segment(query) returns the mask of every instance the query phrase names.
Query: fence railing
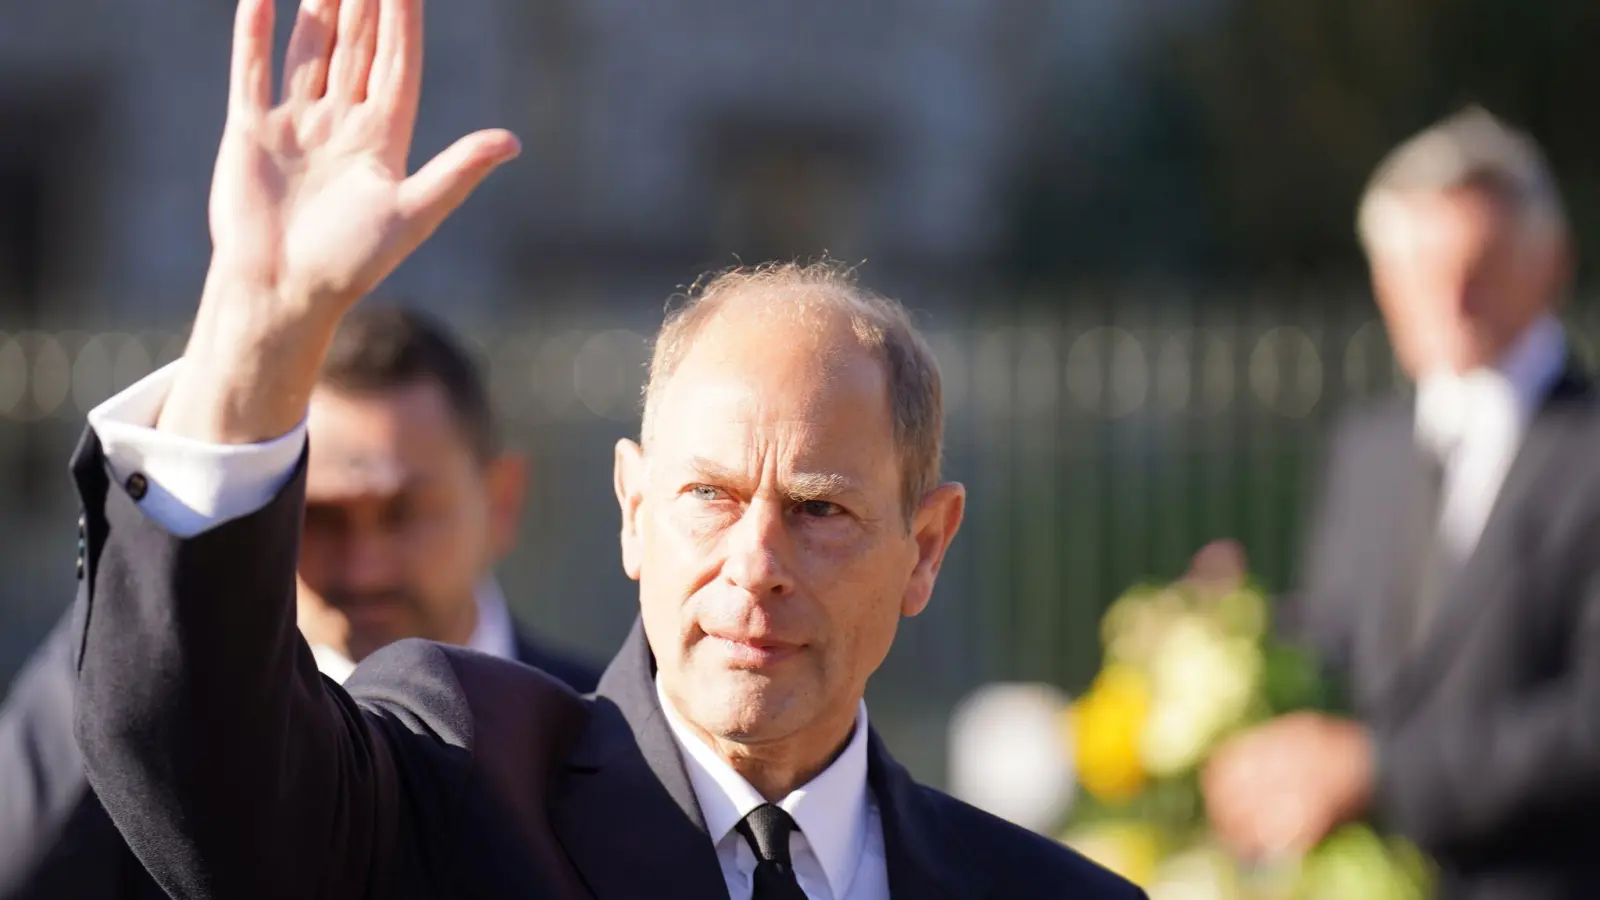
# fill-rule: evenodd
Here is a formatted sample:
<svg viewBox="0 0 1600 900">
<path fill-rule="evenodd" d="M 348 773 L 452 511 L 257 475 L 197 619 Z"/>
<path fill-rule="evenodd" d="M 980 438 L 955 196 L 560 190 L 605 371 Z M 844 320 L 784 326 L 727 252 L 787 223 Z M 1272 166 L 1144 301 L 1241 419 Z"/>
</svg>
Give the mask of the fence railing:
<svg viewBox="0 0 1600 900">
<path fill-rule="evenodd" d="M 928 613 L 906 626 L 874 688 L 875 718 L 929 747 L 921 770 L 936 775 L 940 741 L 929 741 L 956 699 L 979 682 L 1005 678 L 1042 679 L 1078 690 L 1096 669 L 1096 619 L 1108 601 L 1138 579 L 1175 576 L 1198 546 L 1222 535 L 1241 539 L 1268 588 L 1283 587 L 1292 575 L 1309 490 L 1330 414 L 1362 398 L 1404 388 L 1371 305 L 1343 303 L 1251 308 L 1196 302 L 1158 305 L 1105 301 L 1054 309 L 1000 307 L 937 317 L 926 328 L 943 370 L 948 411 L 946 472 L 969 486 L 969 512 Z M 607 655 L 632 619 L 636 595 L 617 565 L 615 506 L 610 491 L 611 444 L 635 428 L 651 321 L 597 315 L 560 321 L 504 321 L 463 328 L 480 350 L 510 440 L 530 451 L 534 463 L 523 546 L 501 568 L 514 606 L 557 640 Z M 70 595 L 76 503 L 63 465 L 89 408 L 182 352 L 183 329 L 10 331 L 0 333 L 0 466 L 14 480 L 0 513 L 8 539 L 0 549 L 6 579 L 0 593 L 0 674 L 12 670 Z M 1569 334 L 1578 354 L 1589 355 L 1600 321 L 1572 315 Z"/>
</svg>

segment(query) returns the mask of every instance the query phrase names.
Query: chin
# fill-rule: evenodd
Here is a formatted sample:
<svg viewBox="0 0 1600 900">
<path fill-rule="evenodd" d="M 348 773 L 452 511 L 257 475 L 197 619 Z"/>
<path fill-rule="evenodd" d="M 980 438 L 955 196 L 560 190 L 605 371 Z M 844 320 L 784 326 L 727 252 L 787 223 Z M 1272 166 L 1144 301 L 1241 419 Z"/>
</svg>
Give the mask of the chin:
<svg viewBox="0 0 1600 900">
<path fill-rule="evenodd" d="M 689 704 L 697 724 L 702 728 L 730 740 L 749 742 L 766 740 L 784 736 L 794 731 L 794 720 L 801 718 L 794 690 L 776 684 L 769 678 L 741 671 L 718 672 L 713 684 L 704 684 L 703 689 L 695 691 Z"/>
</svg>

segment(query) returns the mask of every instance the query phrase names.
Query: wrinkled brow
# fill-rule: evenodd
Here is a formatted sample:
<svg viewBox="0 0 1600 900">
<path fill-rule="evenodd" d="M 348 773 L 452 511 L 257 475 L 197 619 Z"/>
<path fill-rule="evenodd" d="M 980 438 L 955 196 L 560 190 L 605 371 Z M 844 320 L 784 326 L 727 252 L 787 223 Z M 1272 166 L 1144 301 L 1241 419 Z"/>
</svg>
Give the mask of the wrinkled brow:
<svg viewBox="0 0 1600 900">
<path fill-rule="evenodd" d="M 860 486 L 853 480 L 843 475 L 831 473 L 792 473 L 785 476 L 784 491 L 789 498 L 801 502 L 839 496 L 850 493 L 860 493 Z M 742 470 L 734 469 L 708 459 L 697 457 L 690 462 L 691 469 L 701 477 L 720 484 L 740 484 L 749 482 L 749 474 Z"/>
</svg>

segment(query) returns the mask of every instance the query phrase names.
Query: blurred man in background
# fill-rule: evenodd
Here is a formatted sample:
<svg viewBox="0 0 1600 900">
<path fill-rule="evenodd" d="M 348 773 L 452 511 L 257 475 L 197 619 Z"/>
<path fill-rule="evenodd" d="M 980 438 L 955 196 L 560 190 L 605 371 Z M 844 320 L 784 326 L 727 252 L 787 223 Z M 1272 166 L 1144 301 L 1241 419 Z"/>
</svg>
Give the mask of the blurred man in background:
<svg viewBox="0 0 1600 900">
<path fill-rule="evenodd" d="M 1415 842 L 1439 863 L 1441 894 L 1452 898 L 1575 898 L 1600 891 L 1600 682 L 1600 403 L 1568 351 L 1555 312 L 1572 270 L 1572 252 L 1558 191 L 1536 145 L 1475 108 L 1452 118 L 1400 146 L 1379 168 L 1360 207 L 1360 233 L 1369 257 L 1377 299 L 1399 362 L 1416 383 L 1416 398 L 1357 412 L 1337 430 L 1312 541 L 1305 590 L 1284 603 L 1292 631 L 1315 648 L 1347 687 L 1358 721 L 1304 713 L 1273 721 L 1219 749 L 1204 775 L 1208 808 L 1219 834 L 1243 855 L 1260 858 L 1305 850 L 1346 820 L 1370 817 Z"/>
<path fill-rule="evenodd" d="M 524 459 L 502 448 L 482 378 L 468 354 L 441 324 L 413 310 L 376 306 L 353 311 L 337 333 L 309 405 L 310 456 L 304 526 L 298 567 L 297 618 L 322 674 L 342 682 L 362 658 L 396 639 L 418 636 L 463 646 L 544 669 L 583 692 L 594 689 L 599 670 L 544 645 L 515 624 L 491 569 L 514 542 L 526 479 Z M 63 621 L 24 671 L 0 714 L 0 899 L 165 897 L 132 856 L 89 788 L 71 727 L 75 672 L 71 622 Z M 167 442 L 144 460 L 171 486 L 235 477 L 233 461 L 195 455 L 178 442 Z M 148 502 L 163 503 L 162 485 L 151 479 Z"/>
<path fill-rule="evenodd" d="M 309 459 L 305 520 L 298 569 L 298 620 L 324 672 L 346 674 L 371 652 L 403 637 L 420 637 L 468 647 L 544 669 L 584 693 L 595 688 L 599 669 L 548 647 L 514 624 L 491 570 L 514 545 L 527 481 L 524 458 L 503 449 L 484 383 L 471 358 L 442 325 L 415 311 L 371 306 L 354 312 L 339 329 L 308 409 Z"/>
</svg>

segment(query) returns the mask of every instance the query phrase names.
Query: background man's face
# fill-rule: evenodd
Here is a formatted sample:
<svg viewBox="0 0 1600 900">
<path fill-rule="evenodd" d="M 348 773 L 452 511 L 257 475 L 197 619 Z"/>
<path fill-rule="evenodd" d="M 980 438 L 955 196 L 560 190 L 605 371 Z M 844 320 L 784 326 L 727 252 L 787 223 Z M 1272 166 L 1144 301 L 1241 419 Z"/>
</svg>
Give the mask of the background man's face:
<svg viewBox="0 0 1600 900">
<path fill-rule="evenodd" d="M 619 453 L 618 492 L 624 506 L 624 564 L 640 582 L 642 617 L 666 693 L 689 722 L 717 737 L 746 745 L 783 741 L 807 728 L 851 719 L 868 678 L 888 653 L 901 615 L 919 612 L 927 597 L 910 588 L 919 558 L 918 544 L 908 531 L 901 510 L 901 471 L 893 437 L 886 373 L 880 361 L 859 347 L 842 317 L 800 323 L 781 313 L 747 312 L 711 320 L 662 390 L 644 457 L 628 444 Z"/>
<path fill-rule="evenodd" d="M 1399 214 L 1404 217 L 1404 238 L 1374 251 L 1372 269 L 1377 298 L 1399 361 L 1414 378 L 1442 372 L 1457 373 L 1496 363 L 1525 328 L 1554 302 L 1565 273 L 1564 251 L 1556 240 L 1542 242 L 1527 239 L 1500 198 L 1482 188 L 1464 187 L 1442 192 L 1402 196 Z"/>
<path fill-rule="evenodd" d="M 335 648 L 357 661 L 394 640 L 414 636 L 455 643 L 466 642 L 476 624 L 475 585 L 512 542 L 522 485 L 520 464 L 509 457 L 484 466 L 471 449 L 452 414 L 446 392 L 433 381 L 419 382 L 379 392 L 354 394 L 323 387 L 314 392 L 307 419 L 310 448 L 305 526 L 299 565 L 299 622 L 309 640 Z"/>
</svg>

